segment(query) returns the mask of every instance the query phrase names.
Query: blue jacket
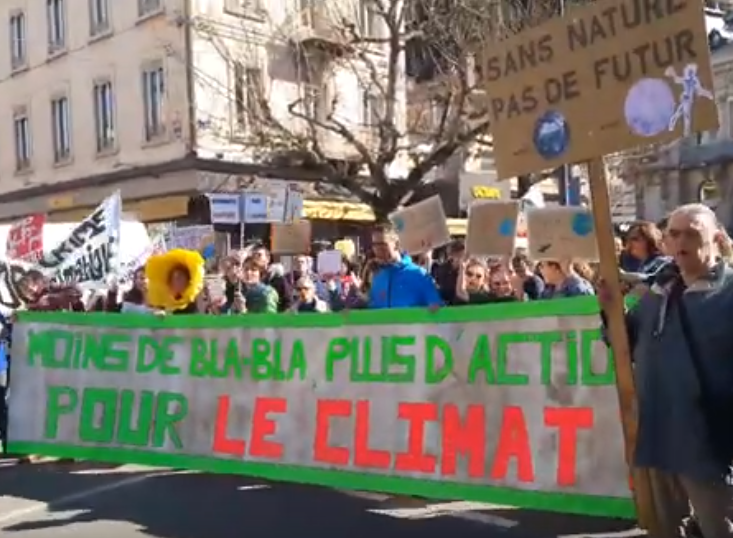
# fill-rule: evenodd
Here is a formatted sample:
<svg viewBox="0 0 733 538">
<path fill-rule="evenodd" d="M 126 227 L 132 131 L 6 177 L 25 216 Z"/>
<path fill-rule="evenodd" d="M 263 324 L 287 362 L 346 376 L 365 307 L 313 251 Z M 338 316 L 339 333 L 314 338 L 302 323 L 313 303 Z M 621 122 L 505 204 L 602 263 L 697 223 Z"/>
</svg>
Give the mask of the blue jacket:
<svg viewBox="0 0 733 538">
<path fill-rule="evenodd" d="M 409 257 L 405 256 L 401 261 L 381 267 L 374 276 L 369 294 L 368 308 L 373 309 L 441 306 L 443 302 L 438 292 L 436 284 L 428 273 L 422 268 L 414 264 Z"/>
<path fill-rule="evenodd" d="M 11 340 L 12 323 L 4 316 L 0 315 L 0 373 L 4 373 L 8 371 L 10 358 L 9 355 Z"/>
<path fill-rule="evenodd" d="M 707 426 L 700 402 L 700 391 L 693 362 L 682 330 L 678 308 L 669 302 L 671 284 L 676 277 L 676 267 L 671 264 L 659 271 L 651 289 L 626 316 L 630 345 L 634 362 L 639 414 L 639 425 L 635 459 L 635 464 L 682 475 L 701 482 L 718 480 L 726 471 L 730 462 L 718 460 L 707 434 Z M 683 295 L 691 328 L 694 333 L 703 372 L 714 394 L 733 396 L 733 363 L 728 359 L 733 353 L 733 333 L 730 329 L 730 313 L 733 309 L 733 269 L 721 263 L 710 273 L 709 278 L 693 284 Z"/>
</svg>

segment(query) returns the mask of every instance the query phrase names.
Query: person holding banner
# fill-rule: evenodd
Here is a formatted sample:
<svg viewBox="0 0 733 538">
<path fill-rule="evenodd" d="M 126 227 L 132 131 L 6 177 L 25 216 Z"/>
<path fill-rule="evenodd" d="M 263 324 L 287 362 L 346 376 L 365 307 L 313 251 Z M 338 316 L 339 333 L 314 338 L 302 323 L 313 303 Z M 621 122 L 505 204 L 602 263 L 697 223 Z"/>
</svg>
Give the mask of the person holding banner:
<svg viewBox="0 0 733 538">
<path fill-rule="evenodd" d="M 638 435 L 634 463 L 657 471 L 662 479 L 654 482 L 654 497 L 658 513 L 679 515 L 678 491 L 683 491 L 694 511 L 694 520 L 706 538 L 723 538 L 731 535 L 728 511 L 731 505 L 731 490 L 727 484 L 733 460 L 733 361 L 733 333 L 730 329 L 730 315 L 733 310 L 733 270 L 721 249 L 726 242 L 714 212 L 702 203 L 678 207 L 670 216 L 665 236 L 665 251 L 673 257 L 673 262 L 655 275 L 649 290 L 626 315 L 630 349 L 634 363 L 638 404 Z M 601 281 L 598 295 L 603 310 L 611 296 Z M 679 520 L 665 522 L 668 536 L 676 536 Z"/>
<path fill-rule="evenodd" d="M 424 307 L 437 308 L 442 306 L 443 302 L 432 278 L 424 269 L 414 264 L 408 256 L 403 256 L 399 248 L 398 235 L 392 227 L 384 225 L 376 228 L 372 235 L 372 247 L 379 267 L 374 276 L 368 298 L 368 309 Z"/>
<path fill-rule="evenodd" d="M 278 298 L 278 311 L 283 312 L 288 311 L 292 305 L 292 301 L 293 297 L 291 288 L 285 276 L 281 264 L 276 267 L 271 265 L 271 257 L 269 251 L 262 245 L 258 245 L 252 249 L 250 257 L 254 264 L 256 264 L 261 275 L 262 283 L 266 286 L 275 290 Z"/>
</svg>

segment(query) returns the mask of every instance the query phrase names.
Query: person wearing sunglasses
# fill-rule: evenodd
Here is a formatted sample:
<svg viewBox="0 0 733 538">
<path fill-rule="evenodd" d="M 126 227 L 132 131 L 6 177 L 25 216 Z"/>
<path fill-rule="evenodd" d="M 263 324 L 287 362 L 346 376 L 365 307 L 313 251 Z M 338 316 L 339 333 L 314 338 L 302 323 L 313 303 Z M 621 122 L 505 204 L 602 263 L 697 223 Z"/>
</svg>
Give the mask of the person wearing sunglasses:
<svg viewBox="0 0 733 538">
<path fill-rule="evenodd" d="M 297 298 L 291 308 L 291 312 L 298 313 L 324 313 L 330 311 L 328 303 L 317 296 L 315 283 L 310 277 L 302 277 L 295 283 Z"/>
<path fill-rule="evenodd" d="M 481 260 L 471 259 L 463 263 L 458 275 L 456 285 L 456 305 L 481 304 L 500 302 L 513 302 L 519 300 L 514 288 L 510 274 L 506 269 L 499 265 L 488 268 Z"/>
</svg>

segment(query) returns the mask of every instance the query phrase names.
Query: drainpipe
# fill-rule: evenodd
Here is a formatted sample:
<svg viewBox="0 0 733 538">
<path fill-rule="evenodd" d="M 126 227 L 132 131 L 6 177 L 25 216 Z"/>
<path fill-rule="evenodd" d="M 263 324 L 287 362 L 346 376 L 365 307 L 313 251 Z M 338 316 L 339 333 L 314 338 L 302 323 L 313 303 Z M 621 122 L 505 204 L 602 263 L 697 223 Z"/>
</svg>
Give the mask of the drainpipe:
<svg viewBox="0 0 733 538">
<path fill-rule="evenodd" d="M 195 96 L 195 78 L 193 47 L 193 29 L 192 6 L 193 2 L 190 0 L 183 0 L 183 11 L 184 21 L 183 25 L 184 37 L 184 59 L 186 83 L 186 94 L 188 109 L 188 137 L 190 145 L 188 149 L 187 157 L 196 157 L 197 139 L 196 105 Z"/>
</svg>

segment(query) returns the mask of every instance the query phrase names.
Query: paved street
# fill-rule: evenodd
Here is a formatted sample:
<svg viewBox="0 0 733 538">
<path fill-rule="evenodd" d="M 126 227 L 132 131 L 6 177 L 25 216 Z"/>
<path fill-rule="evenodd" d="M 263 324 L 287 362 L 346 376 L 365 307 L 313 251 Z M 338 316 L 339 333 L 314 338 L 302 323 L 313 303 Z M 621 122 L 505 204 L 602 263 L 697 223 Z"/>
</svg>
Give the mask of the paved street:
<svg viewBox="0 0 733 538">
<path fill-rule="evenodd" d="M 0 534 L 8 538 L 102 538 L 152 537 L 161 538 L 241 538 L 245 531 L 248 536 L 274 538 L 342 538 L 357 530 L 362 535 L 383 538 L 443 538 L 447 536 L 474 538 L 624 537 L 638 535 L 627 522 L 522 511 L 473 503 L 428 503 L 421 500 L 287 484 L 270 483 L 241 477 L 208 475 L 175 470 L 82 463 L 41 463 L 22 465 L 0 460 Z"/>
</svg>

